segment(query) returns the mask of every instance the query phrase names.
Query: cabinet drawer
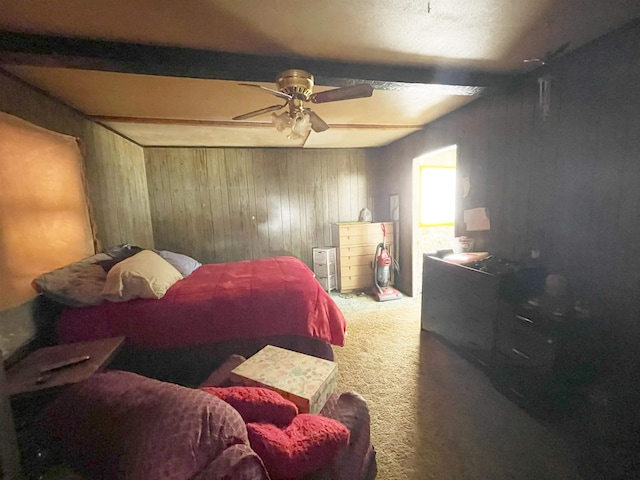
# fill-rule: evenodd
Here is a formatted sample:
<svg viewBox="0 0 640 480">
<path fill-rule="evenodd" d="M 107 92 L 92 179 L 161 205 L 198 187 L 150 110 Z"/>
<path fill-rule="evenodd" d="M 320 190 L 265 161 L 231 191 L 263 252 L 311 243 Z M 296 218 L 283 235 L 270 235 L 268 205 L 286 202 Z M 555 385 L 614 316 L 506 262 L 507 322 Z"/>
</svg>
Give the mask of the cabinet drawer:
<svg viewBox="0 0 640 480">
<path fill-rule="evenodd" d="M 363 276 L 367 275 L 373 279 L 373 270 L 369 262 L 366 264 L 342 265 L 340 271 L 342 276 Z"/>
<path fill-rule="evenodd" d="M 373 277 L 371 273 L 367 275 L 340 275 L 340 291 L 346 291 L 371 287 L 373 284 Z"/>
<path fill-rule="evenodd" d="M 338 225 L 339 233 L 341 240 L 343 236 L 357 235 L 364 236 L 375 239 L 379 238 L 380 243 L 383 235 L 381 223 L 362 223 L 360 224 L 348 224 Z M 393 234 L 393 223 L 385 223 L 387 238 L 391 238 Z"/>
<path fill-rule="evenodd" d="M 465 333 L 464 338 L 464 342 L 473 345 L 479 345 L 486 349 L 491 350 L 494 336 L 495 314 L 482 312 L 474 308 L 467 305 L 461 304 L 458 310 L 457 316 L 462 328 Z"/>
<path fill-rule="evenodd" d="M 313 270 L 316 275 L 320 277 L 325 277 L 336 274 L 336 264 L 334 263 L 325 264 L 321 263 L 314 263 L 314 268 Z"/>
<path fill-rule="evenodd" d="M 437 259 L 430 258 L 424 263 L 423 278 L 423 290 L 428 289 L 436 290 L 446 295 L 455 295 L 458 300 L 481 307 L 487 297 L 493 299 L 498 298 L 499 280 L 496 276 L 462 266 L 445 262 Z M 492 303 L 491 308 L 495 308 Z"/>
<path fill-rule="evenodd" d="M 334 274 L 330 276 L 324 277 L 319 277 L 321 276 L 316 277 L 319 283 L 320 283 L 324 290 L 328 292 L 332 290 L 337 288 L 337 278 Z"/>
<path fill-rule="evenodd" d="M 348 235 L 344 235 L 340 235 L 339 243 L 340 247 L 355 245 L 372 245 L 375 251 L 375 246 L 382 242 L 382 235 L 380 235 L 379 241 L 369 235 L 352 234 Z"/>
<path fill-rule="evenodd" d="M 473 288 L 459 288 L 453 284 L 449 284 L 446 282 L 439 282 L 428 276 L 428 281 L 423 283 L 422 288 L 423 294 L 427 292 L 432 292 L 443 297 L 448 298 L 450 302 L 467 305 L 481 312 L 488 314 L 496 314 L 498 303 L 497 291 L 492 289 L 484 288 L 477 289 Z"/>
<path fill-rule="evenodd" d="M 352 266 L 366 266 L 371 269 L 371 266 L 374 260 L 374 255 L 351 255 L 349 256 L 340 256 L 340 266 L 341 272 L 346 268 Z"/>
<path fill-rule="evenodd" d="M 498 301 L 496 295 L 482 295 L 474 291 L 458 291 L 451 294 L 452 301 L 457 302 L 469 308 L 477 310 L 477 314 L 489 314 L 494 315 L 497 313 Z"/>
<path fill-rule="evenodd" d="M 354 256 L 369 256 L 372 260 L 375 255 L 376 247 L 377 244 L 367 244 L 365 245 L 345 246 L 341 246 L 339 250 L 339 255 L 341 259 L 345 257 Z"/>
<path fill-rule="evenodd" d="M 541 370 L 547 370 L 552 368 L 554 363 L 556 346 L 554 340 L 537 332 L 529 325 L 523 324 L 522 321 L 514 316 L 509 316 L 507 319 L 503 318 L 500 323 L 497 341 L 497 351 L 508 358 L 509 362 L 518 366 L 533 368 Z"/>
<path fill-rule="evenodd" d="M 336 261 L 336 249 L 333 247 L 314 247 L 313 250 L 313 260 L 314 264 L 316 263 L 323 264 L 327 264 Z"/>
<path fill-rule="evenodd" d="M 462 341 L 461 333 L 456 323 L 454 310 L 449 302 L 438 294 L 433 292 L 423 292 L 422 305 L 421 324 L 422 329 L 436 333 L 446 338 L 453 343 L 458 344 Z"/>
</svg>

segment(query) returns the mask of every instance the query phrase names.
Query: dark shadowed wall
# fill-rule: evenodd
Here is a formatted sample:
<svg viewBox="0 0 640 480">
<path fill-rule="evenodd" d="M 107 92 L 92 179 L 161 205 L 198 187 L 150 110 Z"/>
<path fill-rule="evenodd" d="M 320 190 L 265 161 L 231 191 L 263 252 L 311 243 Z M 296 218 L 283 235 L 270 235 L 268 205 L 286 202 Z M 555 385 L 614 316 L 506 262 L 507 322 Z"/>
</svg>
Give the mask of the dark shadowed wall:
<svg viewBox="0 0 640 480">
<path fill-rule="evenodd" d="M 628 345 L 631 353 L 637 348 L 640 332 L 640 221 L 640 89 L 640 28 L 636 23 L 547 66 L 545 73 L 551 75 L 551 100 L 547 118 L 543 120 L 538 105 L 538 75 L 532 76 L 510 91 L 489 95 L 430 125 L 424 130 L 383 149 L 380 155 L 394 161 L 383 164 L 381 196 L 401 191 L 401 205 L 410 205 L 412 158 L 450 144 L 458 144 L 458 177 L 471 177 L 472 193 L 465 199 L 459 194 L 458 235 L 466 233 L 462 221 L 462 209 L 480 206 L 488 207 L 492 231 L 477 237 L 480 247 L 508 260 L 524 260 L 532 249 L 540 250 L 542 263 L 551 271 L 566 276 L 572 292 L 590 301 L 613 331 L 616 350 L 621 351 Z M 402 246 L 410 247 L 412 213 L 406 207 L 402 212 Z M 410 285 L 410 260 L 405 254 L 401 284 Z"/>
</svg>

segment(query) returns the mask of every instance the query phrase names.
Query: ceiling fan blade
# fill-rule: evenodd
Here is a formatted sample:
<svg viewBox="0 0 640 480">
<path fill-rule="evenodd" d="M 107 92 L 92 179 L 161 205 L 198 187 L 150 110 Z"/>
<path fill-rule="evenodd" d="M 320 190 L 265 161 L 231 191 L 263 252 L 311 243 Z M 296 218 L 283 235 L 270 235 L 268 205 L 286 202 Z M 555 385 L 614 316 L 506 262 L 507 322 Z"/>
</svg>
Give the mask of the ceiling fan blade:
<svg viewBox="0 0 640 480">
<path fill-rule="evenodd" d="M 309 109 L 304 109 L 309 113 L 310 117 L 311 128 L 317 133 L 322 132 L 330 128 L 328 124 L 319 116 L 316 113 Z"/>
<path fill-rule="evenodd" d="M 368 97 L 372 96 L 373 88 L 370 84 L 358 84 L 325 91 L 317 93 L 311 95 L 310 101 L 314 103 L 324 103 L 343 100 Z"/>
<path fill-rule="evenodd" d="M 268 92 L 279 97 L 287 100 L 291 100 L 292 96 L 286 93 L 266 87 L 260 85 L 245 83 L 239 83 L 239 85 L 244 86 L 256 88 L 267 91 Z"/>
<path fill-rule="evenodd" d="M 232 118 L 232 120 L 242 120 L 250 118 L 267 113 L 274 112 L 284 107 L 288 104 L 286 103 L 280 105 L 274 105 L 240 115 Z"/>
</svg>

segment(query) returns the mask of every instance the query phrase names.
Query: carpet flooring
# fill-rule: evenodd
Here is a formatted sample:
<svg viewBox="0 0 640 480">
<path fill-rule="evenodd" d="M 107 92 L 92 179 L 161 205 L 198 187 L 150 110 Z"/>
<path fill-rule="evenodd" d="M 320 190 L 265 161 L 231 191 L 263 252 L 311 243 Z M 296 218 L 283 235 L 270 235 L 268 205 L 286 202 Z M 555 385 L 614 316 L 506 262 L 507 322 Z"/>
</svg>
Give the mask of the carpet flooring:
<svg viewBox="0 0 640 480">
<path fill-rule="evenodd" d="M 365 295 L 343 295 L 333 293 L 333 298 L 345 314 L 348 323 L 346 346 L 334 348 L 339 370 L 338 387 L 340 391 L 357 391 L 367 400 L 371 414 L 372 441 L 377 451 L 379 480 L 425 479 L 452 480 L 525 480 L 580 479 L 570 446 L 495 389 L 485 373 L 427 332 L 420 330 L 420 302 L 411 297 L 380 303 Z"/>
</svg>

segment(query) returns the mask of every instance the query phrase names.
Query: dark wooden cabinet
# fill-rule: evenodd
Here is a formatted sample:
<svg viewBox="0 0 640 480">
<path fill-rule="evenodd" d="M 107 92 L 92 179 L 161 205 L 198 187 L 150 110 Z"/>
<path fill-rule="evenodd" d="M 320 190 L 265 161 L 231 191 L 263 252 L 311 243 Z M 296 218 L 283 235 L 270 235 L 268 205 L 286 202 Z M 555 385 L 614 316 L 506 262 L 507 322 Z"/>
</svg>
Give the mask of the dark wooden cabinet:
<svg viewBox="0 0 640 480">
<path fill-rule="evenodd" d="M 423 267 L 422 306 L 422 329 L 437 334 L 469 354 L 484 366 L 492 364 L 495 339 L 495 330 L 499 298 L 500 280 L 498 276 L 478 270 L 447 262 L 435 257 L 425 255 Z"/>
<path fill-rule="evenodd" d="M 541 282 L 544 278 L 544 271 L 539 269 L 516 268 L 497 274 L 451 263 L 436 257 L 424 255 L 421 328 L 438 335 L 471 359 L 483 365 L 496 387 L 518 399 L 542 405 L 569 406 L 574 399 L 579 397 L 583 388 L 593 378 L 597 364 L 598 322 L 589 315 L 585 315 L 575 310 L 573 302 L 567 298 L 551 298 L 541 294 Z M 535 297 L 539 298 L 539 303 L 529 301 Z"/>
<path fill-rule="evenodd" d="M 577 312 L 569 302 L 552 304 L 543 300 L 541 304 L 534 306 L 526 302 L 515 304 L 502 302 L 499 309 L 493 377 L 495 383 L 517 397 L 535 404 L 571 409 L 572 403 L 581 397 L 583 388 L 590 383 L 596 373 L 598 352 L 598 322 L 590 316 Z"/>
</svg>

